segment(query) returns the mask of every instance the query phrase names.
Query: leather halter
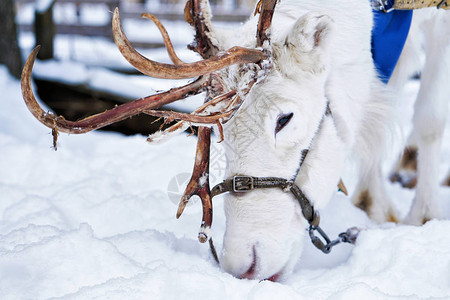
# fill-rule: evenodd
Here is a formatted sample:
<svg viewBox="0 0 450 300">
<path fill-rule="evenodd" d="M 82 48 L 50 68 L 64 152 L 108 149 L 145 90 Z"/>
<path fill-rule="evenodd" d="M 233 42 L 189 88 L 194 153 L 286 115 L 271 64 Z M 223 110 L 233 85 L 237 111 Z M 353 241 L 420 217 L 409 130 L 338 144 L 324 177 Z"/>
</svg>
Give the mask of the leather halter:
<svg viewBox="0 0 450 300">
<path fill-rule="evenodd" d="M 315 211 L 313 206 L 309 200 L 298 186 L 291 180 L 275 177 L 264 177 L 242 176 L 234 176 L 233 178 L 227 179 L 213 187 L 211 194 L 212 197 L 227 192 L 231 192 L 238 193 L 251 191 L 255 189 L 266 188 L 279 188 L 286 192 L 291 192 L 298 201 L 303 215 L 310 225 L 315 226 L 319 226 L 319 214 Z"/>
<path fill-rule="evenodd" d="M 295 180 L 306 157 L 316 137 L 319 133 L 322 127 L 322 125 L 326 116 L 332 116 L 328 101 L 326 107 L 315 133 L 310 142 L 308 148 L 302 150 L 299 162 L 299 165 L 294 175 L 291 179 L 288 179 L 276 177 L 257 177 L 242 175 L 235 176 L 231 178 L 227 179 L 213 187 L 211 194 L 212 197 L 227 192 L 235 192 L 233 193 L 248 192 L 260 188 L 280 188 L 285 192 L 291 192 L 298 201 L 300 205 L 303 215 L 311 226 L 319 226 L 319 215 L 317 211 L 316 213 L 312 204 L 299 187 L 295 184 Z"/>
<path fill-rule="evenodd" d="M 332 247 L 341 242 L 355 243 L 359 230 L 355 228 L 351 228 L 340 234 L 338 239 L 331 241 L 322 229 L 319 227 L 320 219 L 319 213 L 315 210 L 311 202 L 302 191 L 295 183 L 296 178 L 313 142 L 320 131 L 323 123 L 326 116 L 332 116 L 331 111 L 329 107 L 329 103 L 327 103 L 325 111 L 314 135 L 311 140 L 309 147 L 301 151 L 301 156 L 299 166 L 295 174 L 292 179 L 288 179 L 276 177 L 259 177 L 240 175 L 227 179 L 213 187 L 211 191 L 211 197 L 228 192 L 238 193 L 247 192 L 257 189 L 272 188 L 280 188 L 284 192 L 291 192 L 300 204 L 301 210 L 304 217 L 309 222 L 309 233 L 312 243 L 319 249 L 326 254 L 330 252 Z M 218 259 L 211 239 L 210 244 L 214 257 Z M 316 229 L 325 241 L 325 243 L 318 237 L 313 234 Z"/>
</svg>

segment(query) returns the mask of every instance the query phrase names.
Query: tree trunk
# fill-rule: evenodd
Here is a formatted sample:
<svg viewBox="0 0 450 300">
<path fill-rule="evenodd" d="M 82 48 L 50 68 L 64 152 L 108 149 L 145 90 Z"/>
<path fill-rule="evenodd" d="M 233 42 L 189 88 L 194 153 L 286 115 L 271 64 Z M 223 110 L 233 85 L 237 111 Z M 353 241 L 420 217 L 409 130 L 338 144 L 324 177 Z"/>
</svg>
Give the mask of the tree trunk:
<svg viewBox="0 0 450 300">
<path fill-rule="evenodd" d="M 14 0 L 1 0 L 0 5 L 0 64 L 5 64 L 8 68 L 9 72 L 15 77 L 20 78 L 21 71 L 22 67 L 22 63 L 20 49 L 18 44 L 17 35 L 17 30 L 15 22 L 15 4 Z"/>
<path fill-rule="evenodd" d="M 36 9 L 35 14 L 35 21 L 34 25 L 35 29 L 36 45 L 41 45 L 41 48 L 39 52 L 37 57 L 42 60 L 53 59 L 54 47 L 55 25 L 53 19 L 53 3 L 43 10 Z"/>
</svg>

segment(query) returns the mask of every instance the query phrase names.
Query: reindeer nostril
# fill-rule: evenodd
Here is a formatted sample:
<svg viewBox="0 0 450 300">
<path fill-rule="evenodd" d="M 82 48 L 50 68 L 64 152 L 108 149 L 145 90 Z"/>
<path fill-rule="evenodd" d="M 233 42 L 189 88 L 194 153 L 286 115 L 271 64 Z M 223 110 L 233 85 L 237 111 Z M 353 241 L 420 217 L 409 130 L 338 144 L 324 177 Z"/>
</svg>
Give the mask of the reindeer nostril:
<svg viewBox="0 0 450 300">
<path fill-rule="evenodd" d="M 268 278 L 266 280 L 274 282 L 276 282 L 280 279 L 281 275 L 281 271 L 280 273 L 275 274 Z"/>
<path fill-rule="evenodd" d="M 256 264 L 254 260 L 248 271 L 243 274 L 239 276 L 239 279 L 252 279 L 254 277 L 255 269 Z"/>
<path fill-rule="evenodd" d="M 255 246 L 253 246 L 253 260 L 251 265 L 249 269 L 244 273 L 239 276 L 237 276 L 241 279 L 253 279 L 255 274 L 256 265 L 257 261 L 256 250 L 255 251 Z"/>
</svg>

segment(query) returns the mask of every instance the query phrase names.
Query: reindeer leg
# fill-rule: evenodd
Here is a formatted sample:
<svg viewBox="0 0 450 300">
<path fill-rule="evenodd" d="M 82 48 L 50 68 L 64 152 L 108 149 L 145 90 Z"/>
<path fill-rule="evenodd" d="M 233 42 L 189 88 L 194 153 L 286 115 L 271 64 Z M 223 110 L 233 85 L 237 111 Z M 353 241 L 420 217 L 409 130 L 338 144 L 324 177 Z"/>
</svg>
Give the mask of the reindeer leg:
<svg viewBox="0 0 450 300">
<path fill-rule="evenodd" d="M 427 58 L 422 75 L 421 82 L 421 86 L 416 101 L 413 122 L 413 131 L 417 138 L 418 150 L 418 166 L 416 195 L 409 213 L 404 222 L 411 224 L 421 224 L 431 219 L 441 217 L 441 213 L 439 207 L 439 197 L 438 193 L 439 183 L 439 178 L 440 152 L 447 115 L 449 98 L 446 89 L 450 75 L 448 68 L 450 65 L 450 41 L 448 38 L 442 39 L 441 32 L 438 36 L 427 36 Z M 448 29 L 445 33 L 447 37 L 450 33 Z"/>
<path fill-rule="evenodd" d="M 409 142 L 405 148 L 403 152 L 402 156 L 396 164 L 390 176 L 390 181 L 394 183 L 396 182 L 400 183 L 403 187 L 412 189 L 416 186 L 417 182 L 417 163 L 418 149 L 416 145 Z"/>
<path fill-rule="evenodd" d="M 378 223 L 391 222 L 397 223 L 399 221 L 398 214 L 394 208 L 385 190 L 384 183 L 384 178 L 381 169 L 381 164 L 375 163 L 365 164 L 363 161 L 361 171 L 360 180 L 352 199 L 353 204 L 365 211 L 371 219 Z M 366 169 L 368 165 L 370 167 Z"/>
<path fill-rule="evenodd" d="M 422 45 L 423 41 L 421 40 L 422 36 L 419 33 L 420 28 L 417 27 L 417 23 L 413 22 L 410 35 L 406 42 L 401 55 L 388 84 L 394 91 L 401 91 L 412 76 L 419 73 L 422 68 L 421 57 L 423 52 Z M 415 188 L 417 181 L 417 138 L 413 131 L 409 137 L 405 148 L 401 157 L 394 166 L 390 176 L 391 182 L 399 182 L 403 187 L 410 188 Z"/>
<path fill-rule="evenodd" d="M 373 124 L 369 127 L 372 128 L 371 134 L 367 134 L 371 138 L 362 138 L 355 150 L 359 154 L 360 162 L 360 172 L 358 185 L 352 197 L 352 203 L 366 212 L 371 219 L 378 223 L 391 222 L 397 223 L 399 220 L 398 215 L 385 189 L 385 180 L 381 166 L 384 135 L 384 128 L 378 124 Z M 372 118 L 372 120 L 377 120 L 377 118 Z"/>
<path fill-rule="evenodd" d="M 398 222 L 398 215 L 385 188 L 386 181 L 382 169 L 383 154 L 386 147 L 385 143 L 386 139 L 386 132 L 390 126 L 391 118 L 391 108 L 389 101 L 383 91 L 374 86 L 369 96 L 371 105 L 366 105 L 364 109 L 364 130 L 357 136 L 354 150 L 358 154 L 360 165 L 359 181 L 356 189 L 352 197 L 353 204 L 365 211 L 371 219 L 378 223 L 389 222 Z M 378 107 L 374 111 L 372 107 Z"/>
</svg>

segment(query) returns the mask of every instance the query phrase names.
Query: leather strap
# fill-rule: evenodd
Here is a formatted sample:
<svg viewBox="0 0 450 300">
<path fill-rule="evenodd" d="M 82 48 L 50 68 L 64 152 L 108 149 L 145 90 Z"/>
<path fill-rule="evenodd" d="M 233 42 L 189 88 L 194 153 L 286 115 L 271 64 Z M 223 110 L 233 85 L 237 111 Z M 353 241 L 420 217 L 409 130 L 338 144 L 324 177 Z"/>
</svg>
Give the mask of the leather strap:
<svg viewBox="0 0 450 300">
<path fill-rule="evenodd" d="M 450 9 L 450 0 L 372 0 L 372 6 L 375 10 L 380 11 L 387 13 L 391 12 L 394 10 L 411 10 L 418 9 L 422 8 L 435 7 L 439 9 Z"/>
<path fill-rule="evenodd" d="M 245 192 L 250 191 L 256 188 L 281 188 L 285 187 L 287 180 L 282 178 L 270 177 L 263 177 L 241 176 L 235 176 L 232 178 L 227 179 L 213 187 L 211 191 L 211 197 L 227 192 Z"/>
<path fill-rule="evenodd" d="M 319 225 L 320 218 L 318 212 L 315 211 L 313 206 L 309 200 L 294 182 L 283 178 L 273 177 L 264 177 L 242 176 L 234 176 L 233 178 L 227 179 L 213 187 L 211 191 L 211 196 L 213 197 L 223 193 L 230 192 L 239 193 L 251 191 L 258 188 L 280 188 L 285 192 L 291 192 L 300 204 L 301 210 L 303 215 L 310 225 L 315 226 Z"/>
<path fill-rule="evenodd" d="M 435 7 L 445 9 L 450 9 L 450 0 L 395 0 L 395 2 L 393 6 L 394 9 L 403 10 L 408 10 L 424 8 L 429 7 Z"/>
</svg>

